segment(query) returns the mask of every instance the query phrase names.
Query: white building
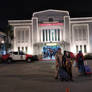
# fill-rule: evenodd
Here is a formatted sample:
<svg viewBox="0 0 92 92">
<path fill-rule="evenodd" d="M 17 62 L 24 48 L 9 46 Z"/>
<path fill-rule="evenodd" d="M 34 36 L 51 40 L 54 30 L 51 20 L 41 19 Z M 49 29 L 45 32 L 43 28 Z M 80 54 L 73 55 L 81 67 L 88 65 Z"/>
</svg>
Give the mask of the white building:
<svg viewBox="0 0 92 92">
<path fill-rule="evenodd" d="M 70 18 L 69 12 L 68 11 L 56 10 L 49 9 L 49 10 L 42 11 L 33 13 L 32 19 L 28 20 L 10 20 L 8 21 L 10 25 L 14 26 L 14 51 L 22 50 L 28 53 L 35 54 L 35 55 L 42 54 L 42 50 L 44 46 L 51 46 L 55 45 L 59 46 L 64 50 L 68 50 L 73 52 L 76 53 L 80 50 L 82 50 L 82 52 L 86 54 L 87 53 L 92 53 L 92 46 L 91 48 L 92 42 L 92 17 L 80 18 Z"/>
</svg>

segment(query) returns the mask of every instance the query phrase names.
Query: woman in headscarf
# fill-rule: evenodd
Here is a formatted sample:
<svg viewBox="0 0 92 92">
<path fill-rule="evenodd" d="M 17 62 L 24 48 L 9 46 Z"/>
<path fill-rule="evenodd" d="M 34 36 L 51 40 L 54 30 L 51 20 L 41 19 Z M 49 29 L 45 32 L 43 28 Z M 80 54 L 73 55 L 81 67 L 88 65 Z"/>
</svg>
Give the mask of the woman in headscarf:
<svg viewBox="0 0 92 92">
<path fill-rule="evenodd" d="M 61 48 L 59 48 L 55 56 L 56 62 L 56 70 L 55 75 L 55 79 L 58 79 L 59 69 L 61 66 L 62 68 L 62 53 L 60 52 L 62 52 Z"/>
</svg>

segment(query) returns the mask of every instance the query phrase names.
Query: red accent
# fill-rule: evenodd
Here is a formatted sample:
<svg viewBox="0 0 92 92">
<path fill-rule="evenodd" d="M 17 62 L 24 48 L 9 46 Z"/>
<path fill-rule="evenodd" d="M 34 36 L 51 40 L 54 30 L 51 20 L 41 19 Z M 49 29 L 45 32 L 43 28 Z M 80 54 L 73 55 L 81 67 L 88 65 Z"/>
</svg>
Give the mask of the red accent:
<svg viewBox="0 0 92 92">
<path fill-rule="evenodd" d="M 5 54 L 7 55 L 2 55 L 2 59 L 5 60 L 7 60 L 9 58 L 10 54 Z"/>
<path fill-rule="evenodd" d="M 92 74 L 92 72 L 86 72 L 86 74 Z"/>
<path fill-rule="evenodd" d="M 31 58 L 32 58 L 32 55 L 26 54 L 26 59 Z"/>
<path fill-rule="evenodd" d="M 46 23 L 42 24 L 38 24 L 41 26 L 63 26 L 65 24 L 61 23 Z"/>
<path fill-rule="evenodd" d="M 75 57 L 74 53 L 70 52 L 70 56 L 71 58 L 75 58 Z"/>
<path fill-rule="evenodd" d="M 82 53 L 80 54 L 79 52 L 76 56 L 76 62 L 78 62 L 78 59 L 81 55 L 83 57 L 83 61 L 84 61 L 84 57 Z"/>
<path fill-rule="evenodd" d="M 66 92 L 70 92 L 70 88 L 66 88 Z"/>
</svg>

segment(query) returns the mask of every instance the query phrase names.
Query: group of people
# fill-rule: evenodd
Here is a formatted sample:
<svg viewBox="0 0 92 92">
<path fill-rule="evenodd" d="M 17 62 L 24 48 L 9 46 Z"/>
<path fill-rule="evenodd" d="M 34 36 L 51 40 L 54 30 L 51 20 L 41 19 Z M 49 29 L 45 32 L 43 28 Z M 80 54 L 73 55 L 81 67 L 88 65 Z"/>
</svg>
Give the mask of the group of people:
<svg viewBox="0 0 92 92">
<path fill-rule="evenodd" d="M 56 52 L 55 48 L 54 50 L 49 48 L 49 49 L 44 50 L 43 54 L 44 56 L 44 58 L 49 57 L 50 57 L 51 60 L 54 55 L 55 57 Z"/>
<path fill-rule="evenodd" d="M 56 66 L 55 79 L 58 79 L 59 75 L 59 69 L 61 69 L 61 66 L 64 70 L 64 72 L 65 70 L 70 77 L 69 80 L 73 81 L 72 72 L 72 67 L 73 61 L 71 57 L 70 52 L 66 51 L 65 50 L 63 55 L 61 52 L 62 52 L 61 49 L 62 48 L 59 48 L 55 56 L 56 62 Z M 78 68 L 81 73 L 85 73 L 84 64 L 83 60 L 84 62 L 84 60 L 82 52 L 81 51 L 77 54 L 76 59 L 76 63 Z"/>
</svg>

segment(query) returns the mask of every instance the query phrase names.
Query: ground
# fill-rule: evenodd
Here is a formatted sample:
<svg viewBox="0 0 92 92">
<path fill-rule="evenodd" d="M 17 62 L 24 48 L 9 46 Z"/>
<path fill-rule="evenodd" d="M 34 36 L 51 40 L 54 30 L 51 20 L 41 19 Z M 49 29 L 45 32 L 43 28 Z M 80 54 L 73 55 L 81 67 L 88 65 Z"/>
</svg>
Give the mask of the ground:
<svg viewBox="0 0 92 92">
<path fill-rule="evenodd" d="M 70 92 L 92 92 L 92 76 L 78 76 L 78 72 L 77 72 L 76 68 L 73 68 L 73 72 L 74 82 L 62 82 L 58 80 L 55 80 L 54 77 L 55 66 L 54 62 L 42 61 L 38 61 L 31 63 L 19 62 L 12 64 L 0 64 L 0 92 L 66 92 L 66 88 L 70 88 Z M 88 61 L 88 65 L 89 64 L 91 68 L 92 66 L 92 61 Z"/>
</svg>

